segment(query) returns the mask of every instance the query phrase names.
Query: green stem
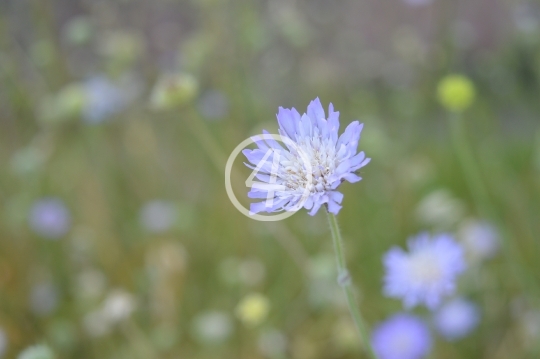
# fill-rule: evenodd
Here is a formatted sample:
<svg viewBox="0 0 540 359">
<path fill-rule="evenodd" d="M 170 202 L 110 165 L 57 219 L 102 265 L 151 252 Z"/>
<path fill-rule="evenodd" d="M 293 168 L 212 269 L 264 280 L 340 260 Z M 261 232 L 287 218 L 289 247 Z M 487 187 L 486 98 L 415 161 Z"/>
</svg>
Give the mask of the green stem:
<svg viewBox="0 0 540 359">
<path fill-rule="evenodd" d="M 377 359 L 369 340 L 369 332 L 367 327 L 357 306 L 352 287 L 351 278 L 346 266 L 342 240 L 336 216 L 327 211 L 328 219 L 334 246 L 338 271 L 338 283 L 343 289 L 345 293 L 349 309 L 359 335 L 364 347 L 368 352 L 372 359 Z"/>
</svg>

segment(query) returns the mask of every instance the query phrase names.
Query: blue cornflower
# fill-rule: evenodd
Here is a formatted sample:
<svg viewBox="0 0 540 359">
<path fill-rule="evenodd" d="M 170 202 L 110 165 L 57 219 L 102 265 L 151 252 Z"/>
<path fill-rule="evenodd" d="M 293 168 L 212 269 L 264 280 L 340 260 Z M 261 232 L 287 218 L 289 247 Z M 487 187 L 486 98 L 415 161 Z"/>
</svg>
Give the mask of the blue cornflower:
<svg viewBox="0 0 540 359">
<path fill-rule="evenodd" d="M 339 112 L 334 111 L 333 104 L 329 105 L 327 117 L 318 97 L 308 105 L 306 113 L 302 115 L 295 109 L 285 109 L 280 107 L 277 116 L 279 132 L 286 145 L 285 149 L 277 141 L 270 139 L 268 131 L 263 131 L 263 138 L 257 136 L 253 138 L 258 145 L 258 149 L 242 151 L 252 165 L 245 164 L 257 172 L 256 178 L 263 182 L 253 186 L 248 194 L 249 198 L 266 198 L 265 202 L 251 203 L 250 213 L 281 211 L 279 210 L 295 211 L 303 207 L 310 210 L 309 215 L 315 215 L 322 205 L 326 204 L 329 212 L 337 214 L 341 208 L 343 194 L 335 190 L 345 180 L 352 183 L 360 181 L 357 171 L 371 160 L 362 152 L 356 153 L 363 125 L 356 121 L 349 124 L 342 135 L 338 139 L 339 119 Z"/>
<path fill-rule="evenodd" d="M 410 308 L 423 303 L 432 310 L 440 304 L 441 298 L 454 292 L 456 279 L 466 268 L 462 247 L 448 234 L 437 234 L 432 239 L 428 233 L 422 233 L 408 241 L 409 254 L 396 246 L 386 253 L 383 260 L 386 270 L 384 281 L 384 295 L 403 299 L 403 303 L 406 308 Z"/>
<path fill-rule="evenodd" d="M 34 203 L 29 214 L 29 224 L 32 230 L 37 234 L 50 239 L 57 239 L 65 235 L 69 231 L 71 224 L 71 217 L 67 208 L 61 200 L 57 198 L 47 197 L 39 200 Z"/>
<path fill-rule="evenodd" d="M 450 341 L 456 340 L 464 337 L 472 331 L 478 324 L 480 317 L 478 307 L 473 303 L 462 298 L 457 298 L 445 304 L 435 312 L 433 320 L 435 327 L 440 334 L 446 339 Z"/>
<path fill-rule="evenodd" d="M 379 359 L 419 359 L 427 355 L 431 349 L 432 341 L 429 330 L 424 322 L 411 314 L 399 313 L 377 326 L 372 333 L 372 346 L 376 354 Z"/>
</svg>

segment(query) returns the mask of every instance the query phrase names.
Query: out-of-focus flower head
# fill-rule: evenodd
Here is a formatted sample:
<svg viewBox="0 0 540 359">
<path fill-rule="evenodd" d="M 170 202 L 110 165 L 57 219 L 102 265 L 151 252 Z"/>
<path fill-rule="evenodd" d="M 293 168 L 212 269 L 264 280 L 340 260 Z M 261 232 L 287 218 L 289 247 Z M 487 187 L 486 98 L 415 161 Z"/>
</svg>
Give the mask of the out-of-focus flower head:
<svg viewBox="0 0 540 359">
<path fill-rule="evenodd" d="M 3 328 L 0 327 L 0 358 L 2 358 L 7 350 L 8 346 L 8 339 L 6 334 L 3 329 Z"/>
<path fill-rule="evenodd" d="M 452 74 L 441 79 L 437 88 L 437 96 L 440 103 L 448 110 L 454 112 L 461 112 L 467 109 L 474 102 L 476 95 L 476 91 L 474 85 L 470 79 L 462 75 L 456 74 Z"/>
<path fill-rule="evenodd" d="M 386 296 L 402 299 L 405 307 L 410 308 L 422 303 L 431 309 L 435 309 L 440 303 L 442 298 L 453 293 L 455 290 L 457 277 L 464 271 L 466 266 L 462 247 L 448 234 L 439 234 L 432 237 L 427 233 L 422 233 L 408 240 L 409 253 L 395 246 L 386 253 L 383 260 L 386 271 L 384 279 L 384 292 Z"/>
<path fill-rule="evenodd" d="M 215 90 L 208 90 L 202 94 L 197 103 L 197 107 L 202 116 L 207 119 L 211 121 L 216 121 L 220 120 L 224 118 L 228 115 L 229 107 L 229 103 L 227 97 L 221 91 Z"/>
<path fill-rule="evenodd" d="M 258 346 L 259 350 L 265 357 L 270 358 L 283 358 L 287 348 L 287 339 L 285 335 L 281 332 L 277 330 L 273 329 L 269 329 L 262 332 L 258 339 Z"/>
<path fill-rule="evenodd" d="M 47 198 L 43 198 L 35 202 L 32 207 L 29 214 L 29 224 L 31 229 L 37 234 L 48 239 L 58 239 L 66 234 L 69 230 L 71 226 L 71 217 L 67 208 L 61 200 L 57 198 L 49 197 Z"/>
<path fill-rule="evenodd" d="M 211 311 L 209 312 L 201 313 L 194 318 L 192 327 L 193 333 L 196 339 L 203 344 L 217 344 L 223 342 L 229 338 L 233 330 L 233 323 L 230 317 L 227 313 L 219 311 Z"/>
<path fill-rule="evenodd" d="M 470 333 L 478 324 L 480 317 L 478 307 L 473 303 L 462 298 L 458 298 L 450 301 L 439 308 L 434 314 L 433 320 L 436 329 L 444 338 L 450 341 L 456 340 L 464 337 Z"/>
<path fill-rule="evenodd" d="M 427 195 L 421 200 L 416 209 L 416 216 L 422 224 L 432 226 L 439 229 L 447 229 L 459 221 L 463 216 L 465 211 L 465 207 L 462 201 L 452 196 L 452 195 L 447 189 L 440 189 L 432 192 Z"/>
<path fill-rule="evenodd" d="M 461 226 L 459 232 L 459 237 L 465 249 L 467 255 L 471 261 L 479 261 L 492 258 L 496 255 L 500 247 L 499 235 L 494 226 L 487 222 L 475 221 L 468 221 Z"/>
<path fill-rule="evenodd" d="M 17 359 L 54 359 L 57 357 L 52 350 L 48 346 L 44 345 L 37 345 L 26 348 L 18 355 Z"/>
<path fill-rule="evenodd" d="M 131 103 L 136 96 L 138 91 L 137 85 L 131 80 L 127 78 L 123 79 L 125 83 L 121 84 L 114 83 L 109 79 L 102 75 L 97 75 L 85 81 L 82 85 L 86 96 L 86 101 L 82 111 L 83 120 L 89 124 L 97 124 L 102 122 L 124 110 L 129 103 Z"/>
<path fill-rule="evenodd" d="M 413 315 L 400 313 L 395 315 L 379 325 L 373 330 L 372 337 L 372 346 L 376 354 L 379 359 L 420 359 L 426 357 L 431 350 L 432 342 L 431 336 L 428 328 L 424 322 Z"/>
<path fill-rule="evenodd" d="M 42 124 L 51 125 L 59 124 L 69 120 L 80 114 L 88 100 L 87 93 L 82 84 L 76 83 L 72 83 L 65 86 L 57 93 L 44 98 L 41 102 L 37 112 L 37 118 Z"/>
<path fill-rule="evenodd" d="M 155 85 L 150 98 L 150 104 L 153 109 L 158 110 L 166 110 L 185 105 L 193 100 L 197 96 L 199 84 L 196 78 L 190 74 L 184 73 L 163 74 L 158 80 Z"/>
<path fill-rule="evenodd" d="M 239 303 L 236 308 L 235 312 L 238 318 L 247 326 L 256 326 L 263 322 L 266 318 L 269 312 L 270 308 L 270 303 L 267 297 L 259 293 L 252 293 L 245 296 Z"/>
<path fill-rule="evenodd" d="M 107 320 L 114 324 L 115 323 L 120 322 L 128 318 L 131 314 L 136 308 L 137 304 L 136 299 L 133 295 L 121 289 L 117 289 L 112 291 L 106 298 L 103 303 L 102 307 L 102 311 Z"/>
<path fill-rule="evenodd" d="M 59 300 L 59 295 L 58 288 L 51 282 L 46 281 L 44 282 L 38 283 L 33 286 L 30 293 L 29 302 L 30 308 L 35 315 L 43 316 L 47 315 L 51 313 L 57 308 Z"/>
<path fill-rule="evenodd" d="M 160 233 L 167 232 L 174 224 L 178 218 L 178 213 L 177 206 L 173 202 L 161 200 L 154 200 L 146 203 L 142 208 L 140 212 L 140 220 L 146 230 L 152 233 Z"/>
<path fill-rule="evenodd" d="M 253 150 L 247 149 L 242 152 L 252 165 L 245 164 L 252 169 L 257 169 L 256 178 L 269 186 L 252 186 L 248 196 L 252 198 L 266 198 L 263 202 L 251 203 L 250 213 L 285 211 L 293 211 L 298 210 L 299 205 L 309 210 L 309 215 L 315 215 L 322 205 L 326 203 L 329 213 L 338 214 L 344 194 L 336 190 L 342 182 L 347 181 L 352 183 L 360 181 L 361 177 L 357 175 L 357 171 L 369 163 L 370 159 L 366 157 L 363 151 L 357 153 L 359 140 L 363 125 L 356 121 L 347 126 L 343 134 L 338 137 L 339 123 L 339 112 L 334 111 L 333 104 L 329 105 L 327 117 L 318 97 L 308 105 L 306 113 L 302 115 L 295 109 L 285 109 L 280 107 L 277 116 L 279 127 L 279 134 L 284 138 L 288 138 L 293 146 L 288 143 L 285 149 L 276 141 L 270 138 L 252 137 L 259 148 Z M 270 134 L 266 131 L 262 131 L 266 135 Z"/>
</svg>

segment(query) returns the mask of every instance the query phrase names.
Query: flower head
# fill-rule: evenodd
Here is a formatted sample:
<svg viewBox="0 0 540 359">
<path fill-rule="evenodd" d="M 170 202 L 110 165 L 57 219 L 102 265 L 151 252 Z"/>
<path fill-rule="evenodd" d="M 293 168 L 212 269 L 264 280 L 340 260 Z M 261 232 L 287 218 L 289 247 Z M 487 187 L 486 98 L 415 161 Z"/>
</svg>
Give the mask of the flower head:
<svg viewBox="0 0 540 359">
<path fill-rule="evenodd" d="M 410 308 L 423 303 L 432 310 L 440 304 L 441 298 L 454 292 L 456 278 L 465 270 L 465 262 L 462 248 L 449 234 L 440 234 L 430 238 L 429 234 L 423 233 L 408 241 L 409 254 L 400 248 L 394 247 L 384 255 L 384 264 L 386 268 L 386 274 L 384 280 L 384 293 L 390 297 L 402 298 L 405 307 Z"/>
<path fill-rule="evenodd" d="M 469 260 L 474 261 L 480 261 L 494 257 L 498 252 L 500 245 L 499 235 L 494 226 L 487 222 L 477 221 L 468 221 L 460 229 L 459 236 L 463 244 Z"/>
<path fill-rule="evenodd" d="M 35 202 L 32 207 L 29 216 L 29 224 L 32 230 L 37 234 L 49 239 L 57 239 L 65 235 L 69 231 L 71 223 L 71 217 L 69 211 L 61 200 L 56 198 L 44 198 Z"/>
<path fill-rule="evenodd" d="M 474 84 L 466 76 L 454 74 L 445 77 L 438 83 L 437 94 L 439 102 L 448 110 L 454 112 L 461 112 L 468 108 L 474 101 L 476 94 Z"/>
<path fill-rule="evenodd" d="M 266 297 L 261 294 L 257 293 L 253 293 L 244 297 L 240 302 L 236 308 L 236 314 L 243 323 L 248 326 L 255 326 L 263 322 L 266 318 L 270 309 L 270 305 L 269 301 Z"/>
<path fill-rule="evenodd" d="M 18 355 L 17 359 L 53 359 L 57 357 L 48 346 L 44 345 L 36 345 L 27 348 Z"/>
<path fill-rule="evenodd" d="M 303 207 L 310 210 L 309 215 L 315 215 L 323 203 L 327 205 L 329 212 L 337 214 L 341 208 L 343 194 L 335 190 L 344 180 L 353 183 L 362 179 L 355 173 L 370 161 L 363 152 L 356 153 L 363 125 L 356 120 L 347 127 L 342 135 L 338 137 L 339 121 L 339 112 L 334 111 L 333 104 L 328 105 L 328 118 L 318 98 L 308 104 L 307 113 L 302 115 L 295 109 L 285 109 L 280 107 L 277 116 L 279 127 L 279 133 L 286 145 L 285 149 L 265 131 L 263 136 L 254 136 L 258 149 L 242 151 L 252 165 L 245 164 L 256 171 L 255 177 L 262 182 L 256 183 L 248 194 L 249 198 L 265 198 L 267 201 L 251 204 L 250 213 L 281 211 L 279 210 L 295 211 Z"/>
<path fill-rule="evenodd" d="M 437 330 L 443 337 L 450 341 L 459 339 L 470 333 L 477 325 L 479 321 L 479 314 L 478 307 L 473 303 L 462 298 L 458 298 L 444 304 L 434 315 L 434 323 Z"/>
<path fill-rule="evenodd" d="M 431 338 L 429 330 L 423 321 L 414 316 L 407 314 L 397 314 L 377 326 L 372 333 L 372 346 L 379 359 L 419 359 L 427 355 L 431 348 Z"/>
</svg>

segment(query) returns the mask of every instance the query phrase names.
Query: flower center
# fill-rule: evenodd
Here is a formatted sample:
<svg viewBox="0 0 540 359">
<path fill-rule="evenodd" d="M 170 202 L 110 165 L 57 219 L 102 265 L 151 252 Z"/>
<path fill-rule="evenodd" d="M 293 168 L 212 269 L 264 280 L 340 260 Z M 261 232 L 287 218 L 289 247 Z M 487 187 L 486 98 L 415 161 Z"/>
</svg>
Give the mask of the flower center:
<svg viewBox="0 0 540 359">
<path fill-rule="evenodd" d="M 331 189 L 331 182 L 328 180 L 338 164 L 336 156 L 335 145 L 327 140 L 323 140 L 319 137 L 313 138 L 303 138 L 297 145 L 302 155 L 294 152 L 287 158 L 280 161 L 280 165 L 281 171 L 280 178 L 284 181 L 284 185 L 290 190 L 303 193 L 307 187 L 311 193 L 322 192 L 327 191 Z M 308 176 L 308 167 L 307 160 L 311 166 L 311 182 Z"/>
<path fill-rule="evenodd" d="M 410 258 L 410 269 L 412 277 L 422 284 L 432 284 L 438 282 L 442 276 L 442 272 L 436 260 L 427 253 L 418 253 Z"/>
</svg>

